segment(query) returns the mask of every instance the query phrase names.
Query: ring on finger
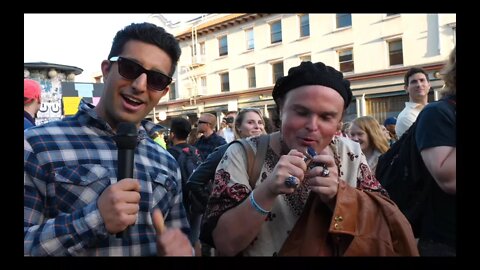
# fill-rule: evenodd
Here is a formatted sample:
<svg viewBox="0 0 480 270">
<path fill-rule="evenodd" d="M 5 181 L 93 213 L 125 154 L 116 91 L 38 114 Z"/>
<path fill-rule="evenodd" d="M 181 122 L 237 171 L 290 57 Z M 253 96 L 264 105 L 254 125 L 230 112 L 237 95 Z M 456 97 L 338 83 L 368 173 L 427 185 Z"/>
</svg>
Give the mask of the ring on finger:
<svg viewBox="0 0 480 270">
<path fill-rule="evenodd" d="M 288 176 L 284 182 L 285 186 L 289 188 L 297 188 L 299 184 L 298 178 L 294 176 L 290 175 L 291 176 Z"/>
<path fill-rule="evenodd" d="M 330 173 L 329 169 L 325 166 L 322 171 L 321 174 L 322 177 L 328 177 Z"/>
</svg>

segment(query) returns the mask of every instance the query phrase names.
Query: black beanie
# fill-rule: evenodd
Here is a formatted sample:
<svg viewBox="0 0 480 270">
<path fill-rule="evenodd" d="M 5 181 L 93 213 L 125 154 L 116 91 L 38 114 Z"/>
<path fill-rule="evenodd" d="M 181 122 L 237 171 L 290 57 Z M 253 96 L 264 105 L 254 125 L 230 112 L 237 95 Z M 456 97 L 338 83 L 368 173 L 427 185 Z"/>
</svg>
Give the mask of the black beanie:
<svg viewBox="0 0 480 270">
<path fill-rule="evenodd" d="M 292 89 L 306 85 L 320 85 L 329 87 L 337 91 L 341 95 L 344 100 L 344 109 L 349 106 L 352 99 L 352 92 L 350 88 L 350 82 L 343 78 L 343 74 L 335 69 L 320 62 L 314 64 L 309 61 L 305 62 L 302 62 L 299 66 L 290 68 L 287 75 L 278 79 L 273 89 L 272 96 L 278 107 L 278 102 L 277 100 L 282 98 Z"/>
</svg>

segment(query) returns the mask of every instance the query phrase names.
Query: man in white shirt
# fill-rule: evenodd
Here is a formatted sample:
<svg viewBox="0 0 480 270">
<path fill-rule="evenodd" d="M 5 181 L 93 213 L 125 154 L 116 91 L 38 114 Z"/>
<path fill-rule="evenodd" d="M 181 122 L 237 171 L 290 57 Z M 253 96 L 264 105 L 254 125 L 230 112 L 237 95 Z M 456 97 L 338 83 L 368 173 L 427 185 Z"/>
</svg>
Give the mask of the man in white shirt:
<svg viewBox="0 0 480 270">
<path fill-rule="evenodd" d="M 225 118 L 227 125 L 223 132 L 224 137 L 227 143 L 229 143 L 234 140 L 235 140 L 234 132 L 233 127 L 234 129 L 234 121 L 237 114 L 237 112 L 233 111 L 229 112 L 228 112 Z"/>
<path fill-rule="evenodd" d="M 399 139 L 406 130 L 415 122 L 418 115 L 428 102 L 428 94 L 431 87 L 429 80 L 428 75 L 423 69 L 414 67 L 409 70 L 405 75 L 404 81 L 405 85 L 405 89 L 409 95 L 409 102 L 405 102 L 405 107 L 400 113 L 397 118 L 395 130 Z"/>
</svg>

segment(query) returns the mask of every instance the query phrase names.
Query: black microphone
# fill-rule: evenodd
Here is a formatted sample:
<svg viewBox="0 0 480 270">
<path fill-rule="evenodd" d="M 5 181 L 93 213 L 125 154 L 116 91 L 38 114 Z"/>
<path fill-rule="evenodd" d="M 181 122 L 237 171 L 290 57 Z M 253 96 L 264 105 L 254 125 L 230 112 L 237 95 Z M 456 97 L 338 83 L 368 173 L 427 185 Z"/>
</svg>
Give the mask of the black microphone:
<svg viewBox="0 0 480 270">
<path fill-rule="evenodd" d="M 137 129 L 135 123 L 125 122 L 120 122 L 117 127 L 117 134 L 113 138 L 117 145 L 118 151 L 118 170 L 117 181 L 126 178 L 133 178 L 134 158 L 134 154 L 137 143 Z M 116 234 L 116 238 L 122 238 L 122 231 Z"/>
</svg>

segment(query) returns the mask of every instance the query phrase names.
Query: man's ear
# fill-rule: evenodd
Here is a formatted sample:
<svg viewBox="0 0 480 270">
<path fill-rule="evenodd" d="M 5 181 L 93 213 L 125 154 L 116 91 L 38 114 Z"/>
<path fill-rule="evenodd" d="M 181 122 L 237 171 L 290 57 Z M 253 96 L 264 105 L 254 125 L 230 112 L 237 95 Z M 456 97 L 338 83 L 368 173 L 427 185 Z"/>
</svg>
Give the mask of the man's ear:
<svg viewBox="0 0 480 270">
<path fill-rule="evenodd" d="M 109 74 L 112 64 L 113 63 L 107 60 L 103 60 L 101 64 L 101 68 L 102 74 L 104 81 L 108 78 L 108 74 Z"/>
<path fill-rule="evenodd" d="M 168 85 L 161 93 L 161 95 L 160 99 L 163 97 L 169 92 L 170 88 Z"/>
</svg>

